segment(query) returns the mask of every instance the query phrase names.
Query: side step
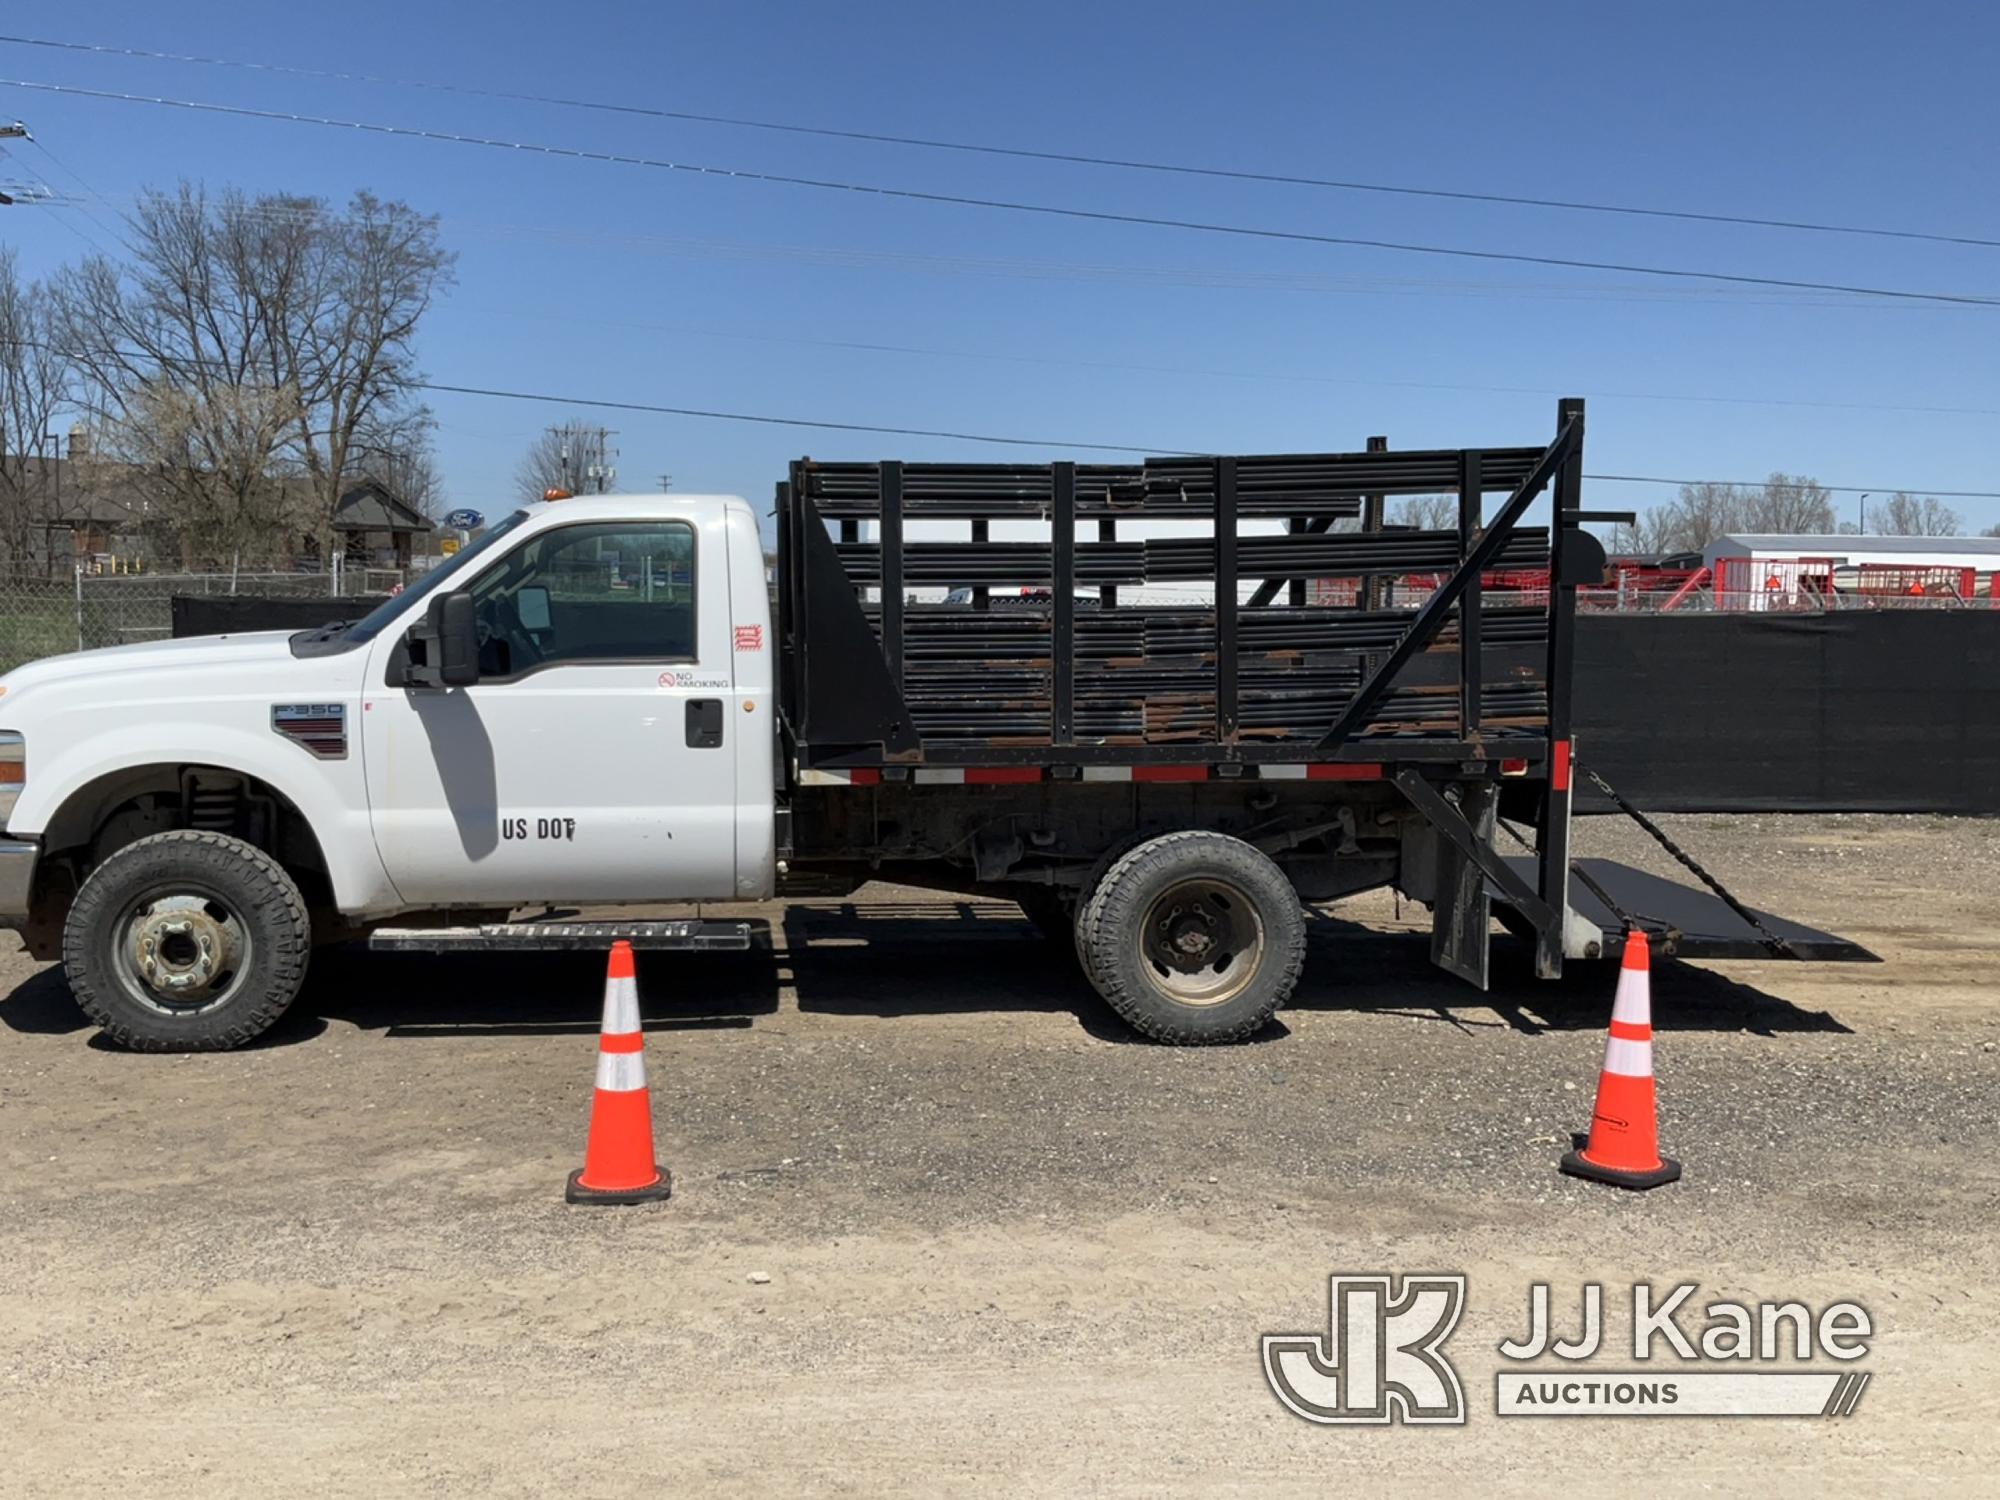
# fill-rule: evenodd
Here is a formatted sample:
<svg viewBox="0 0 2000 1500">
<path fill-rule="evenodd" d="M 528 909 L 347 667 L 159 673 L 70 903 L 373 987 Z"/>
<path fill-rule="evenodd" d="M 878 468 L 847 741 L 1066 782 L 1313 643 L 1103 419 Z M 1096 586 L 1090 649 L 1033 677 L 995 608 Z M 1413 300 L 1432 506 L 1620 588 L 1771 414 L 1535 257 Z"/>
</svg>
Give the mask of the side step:
<svg viewBox="0 0 2000 1500">
<path fill-rule="evenodd" d="M 620 939 L 637 949 L 685 951 L 747 951 L 752 944 L 750 923 L 685 919 L 636 921 L 531 921 L 443 927 L 382 927 L 368 934 L 370 951 L 412 953 L 564 951 L 604 950 Z"/>
</svg>

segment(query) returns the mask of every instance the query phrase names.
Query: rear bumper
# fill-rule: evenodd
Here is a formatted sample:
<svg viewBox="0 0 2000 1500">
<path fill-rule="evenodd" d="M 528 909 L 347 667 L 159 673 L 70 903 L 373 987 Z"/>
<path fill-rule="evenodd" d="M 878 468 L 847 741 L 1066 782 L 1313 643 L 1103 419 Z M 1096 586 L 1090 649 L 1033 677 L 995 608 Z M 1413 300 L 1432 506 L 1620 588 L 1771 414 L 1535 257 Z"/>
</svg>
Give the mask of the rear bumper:
<svg viewBox="0 0 2000 1500">
<path fill-rule="evenodd" d="M 28 918 L 39 852 L 37 843 L 0 837 L 0 927 L 21 927 Z"/>
</svg>

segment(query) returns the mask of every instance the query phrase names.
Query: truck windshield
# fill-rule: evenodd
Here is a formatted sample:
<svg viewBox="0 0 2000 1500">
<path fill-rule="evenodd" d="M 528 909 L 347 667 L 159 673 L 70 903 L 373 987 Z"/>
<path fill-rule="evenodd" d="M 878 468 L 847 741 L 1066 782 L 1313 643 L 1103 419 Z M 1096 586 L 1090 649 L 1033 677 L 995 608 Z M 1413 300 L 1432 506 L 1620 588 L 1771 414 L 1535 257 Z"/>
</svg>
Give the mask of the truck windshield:
<svg viewBox="0 0 2000 1500">
<path fill-rule="evenodd" d="M 508 533 L 527 520 L 527 511 L 518 510 L 486 530 L 478 539 L 432 569 L 401 593 L 385 600 L 372 611 L 349 627 L 342 638 L 352 643 L 364 643 L 375 638 L 390 620 L 461 573 Z"/>
</svg>

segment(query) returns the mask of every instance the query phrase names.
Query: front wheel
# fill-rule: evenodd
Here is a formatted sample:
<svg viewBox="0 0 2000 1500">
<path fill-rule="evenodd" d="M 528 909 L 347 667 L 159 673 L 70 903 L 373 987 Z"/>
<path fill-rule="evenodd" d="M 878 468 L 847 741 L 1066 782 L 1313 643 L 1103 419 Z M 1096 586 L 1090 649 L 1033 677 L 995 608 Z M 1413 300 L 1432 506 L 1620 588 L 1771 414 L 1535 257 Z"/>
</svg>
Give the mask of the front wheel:
<svg viewBox="0 0 2000 1500">
<path fill-rule="evenodd" d="M 1136 1030 L 1158 1041 L 1185 1046 L 1242 1040 L 1264 1027 L 1293 990 L 1303 963 L 1306 929 L 1299 898 L 1286 876 L 1266 855 L 1240 840 L 1210 831 L 1167 834 L 1138 845 L 1111 865 L 1083 909 L 1078 934 L 1088 973 L 1108 1004 Z"/>
<path fill-rule="evenodd" d="M 223 1050 L 245 1043 L 268 1029 L 292 1002 L 303 983 L 312 932 L 299 886 L 270 856 L 239 839 L 213 832 L 178 830 L 147 837 L 116 851 L 85 879 L 64 925 L 64 969 L 80 1006 L 116 1043 L 141 1051 Z"/>
</svg>

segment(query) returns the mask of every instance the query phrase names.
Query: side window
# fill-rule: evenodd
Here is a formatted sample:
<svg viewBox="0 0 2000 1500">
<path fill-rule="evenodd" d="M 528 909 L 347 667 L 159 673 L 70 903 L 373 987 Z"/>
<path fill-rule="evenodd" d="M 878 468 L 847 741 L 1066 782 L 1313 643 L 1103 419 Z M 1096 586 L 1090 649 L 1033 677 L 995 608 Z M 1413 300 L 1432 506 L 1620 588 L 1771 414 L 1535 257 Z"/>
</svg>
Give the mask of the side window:
<svg viewBox="0 0 2000 1500">
<path fill-rule="evenodd" d="M 609 523 L 564 526 L 532 539 L 471 586 L 479 632 L 481 676 L 504 678 L 550 664 L 598 661 L 686 661 L 696 659 L 694 582 L 695 542 L 693 528 L 684 522 Z"/>
</svg>

